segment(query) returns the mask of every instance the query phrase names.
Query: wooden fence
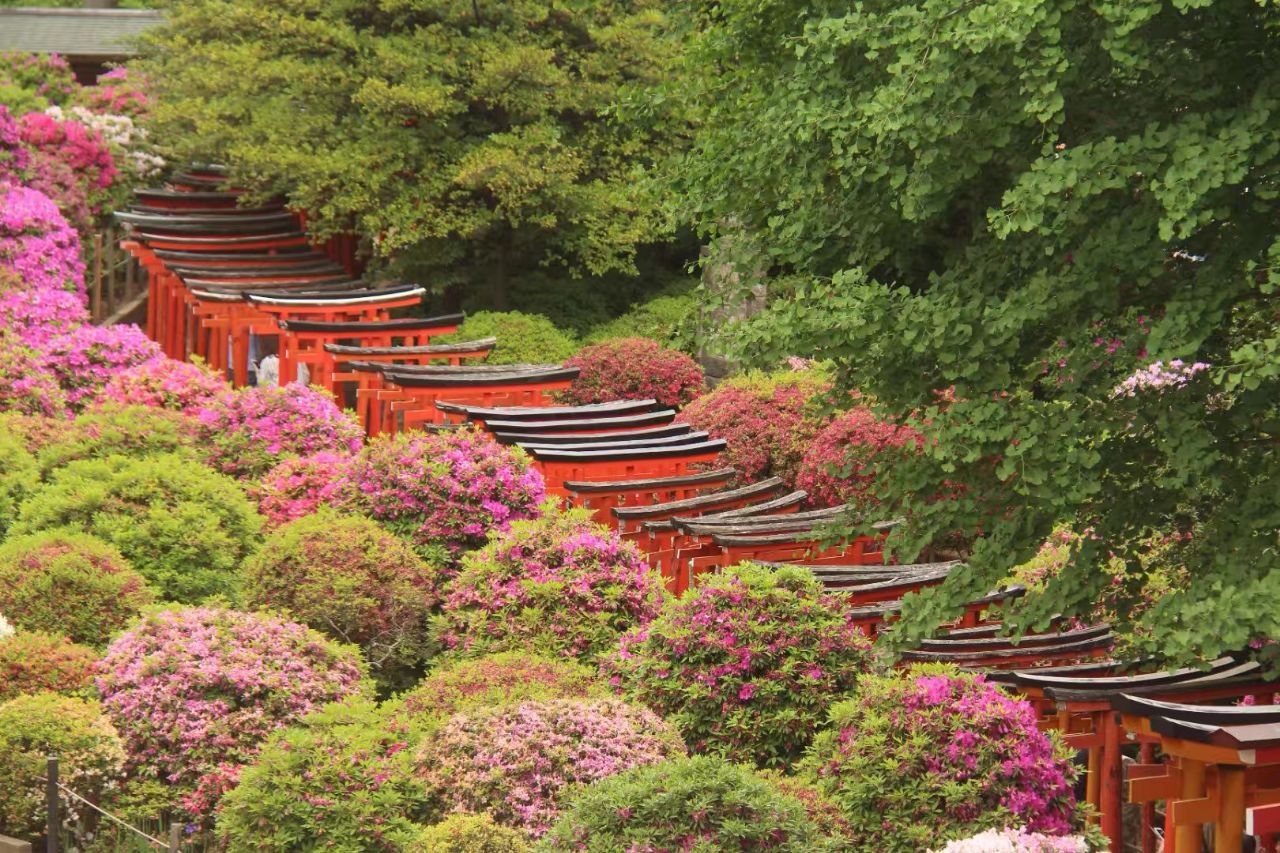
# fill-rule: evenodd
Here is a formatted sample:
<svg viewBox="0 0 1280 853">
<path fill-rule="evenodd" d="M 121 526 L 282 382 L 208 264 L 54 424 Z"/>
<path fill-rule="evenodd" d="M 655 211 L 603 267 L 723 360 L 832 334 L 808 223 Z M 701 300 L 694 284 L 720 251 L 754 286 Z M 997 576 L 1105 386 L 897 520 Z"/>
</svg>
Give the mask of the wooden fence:
<svg viewBox="0 0 1280 853">
<path fill-rule="evenodd" d="M 123 234 L 115 228 L 107 227 L 93 234 L 85 246 L 87 267 L 86 276 L 92 321 L 98 325 L 120 322 L 139 309 L 145 301 L 147 290 L 146 274 L 134 257 L 118 247 Z"/>
</svg>

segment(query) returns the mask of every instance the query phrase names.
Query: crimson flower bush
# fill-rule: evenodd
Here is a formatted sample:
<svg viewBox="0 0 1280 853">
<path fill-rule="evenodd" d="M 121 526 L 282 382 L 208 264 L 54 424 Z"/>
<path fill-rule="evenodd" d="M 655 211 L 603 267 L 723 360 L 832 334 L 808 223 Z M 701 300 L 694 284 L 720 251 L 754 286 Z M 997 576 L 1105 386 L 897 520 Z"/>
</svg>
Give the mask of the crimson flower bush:
<svg viewBox="0 0 1280 853">
<path fill-rule="evenodd" d="M 409 544 L 369 519 L 326 511 L 287 523 L 268 536 L 259 550 L 242 565 L 242 593 L 247 604 L 257 609 L 278 610 L 338 640 L 358 646 L 383 686 L 401 686 L 431 654 L 430 617 L 440 600 L 441 571 L 425 562 Z"/>
<path fill-rule="evenodd" d="M 778 374 L 751 373 L 724 381 L 712 391 L 692 401 L 682 412 L 682 418 L 693 426 L 727 442 L 727 447 L 715 464 L 735 467 L 741 481 L 749 483 L 771 476 L 780 476 L 792 485 L 804 454 L 821 427 L 815 399 L 827 390 L 828 383 L 819 371 L 805 370 Z"/>
<path fill-rule="evenodd" d="M 85 298 L 85 267 L 82 259 L 79 235 L 48 196 L 38 190 L 22 186 L 6 185 L 0 173 L 0 266 L 16 273 L 29 290 L 66 290 Z M 0 105 L 0 171 L 4 168 L 6 122 L 10 121 L 4 107 Z"/>
<path fill-rule="evenodd" d="M 814 438 L 800 465 L 796 479 L 796 486 L 809 492 L 809 502 L 818 506 L 834 506 L 847 503 L 863 509 L 875 506 L 878 502 L 874 492 L 877 479 L 883 467 L 900 458 L 903 449 L 920 448 L 924 437 L 909 426 L 893 424 L 878 419 L 870 409 L 862 405 L 856 405 L 835 418 Z"/>
<path fill-rule="evenodd" d="M 152 603 L 154 595 L 140 574 L 134 571 L 115 548 L 96 538 L 71 529 L 64 529 L 11 538 L 0 544 L 0 612 L 9 613 L 16 628 L 62 634 L 77 642 L 92 646 L 104 646 L 110 636 L 134 619 L 142 608 Z"/>
<path fill-rule="evenodd" d="M 125 405 L 134 405 L 168 409 L 183 412 L 191 412 L 208 404 L 230 390 L 229 383 L 203 364 L 183 362 L 168 358 L 159 358 L 141 363 L 112 376 L 101 391 L 102 399 Z"/>
<path fill-rule="evenodd" d="M 483 543 L 490 532 L 505 530 L 512 521 L 534 518 L 545 495 L 543 479 L 520 449 L 501 445 L 476 428 L 467 428 L 437 433 L 402 433 L 392 438 L 380 438 L 370 442 L 353 466 L 351 474 L 360 510 L 425 546 L 441 545 L 454 555 Z"/>
<path fill-rule="evenodd" d="M 665 601 L 661 578 L 645 563 L 632 543 L 623 543 L 616 533 L 591 522 L 585 511 L 554 512 L 536 520 L 513 523 L 507 532 L 495 535 L 485 547 L 464 557 L 462 570 L 450 585 L 438 625 L 439 637 L 446 647 L 466 656 L 511 649 L 527 649 L 592 662 L 599 654 L 614 647 L 623 632 L 654 619 Z"/>
<path fill-rule="evenodd" d="M 226 392 L 198 411 L 201 439 L 209 449 L 208 463 L 219 471 L 241 478 L 259 478 L 286 457 L 308 455 L 320 452 L 351 453 L 359 451 L 363 443 L 363 431 L 353 416 L 339 408 L 331 395 L 323 389 L 290 384 L 276 387 L 252 387 Z"/>
<path fill-rule="evenodd" d="M 99 654 L 90 647 L 73 643 L 65 637 L 40 632 L 19 630 L 7 636 L 0 635 L 0 701 L 6 701 L 20 695 L 47 692 L 74 694 L 82 693 L 91 688 L 94 666 Z"/>
<path fill-rule="evenodd" d="M 107 326 L 82 325 L 65 334 L 49 339 L 45 349 L 45 355 L 49 366 L 67 395 L 68 403 L 73 410 L 78 410 L 94 399 L 113 376 L 145 362 L 163 357 L 159 346 L 134 324 Z"/>
<path fill-rule="evenodd" d="M 311 514 L 324 507 L 342 509 L 352 505 L 355 493 L 350 473 L 354 458 L 345 454 L 322 451 L 308 456 L 286 458 L 267 472 L 260 481 L 249 489 L 268 525 L 274 527 Z"/>
<path fill-rule="evenodd" d="M 30 156 L 25 183 L 45 193 L 57 204 L 64 216 L 78 228 L 86 229 L 92 225 L 94 218 L 102 212 L 117 171 L 111 150 L 99 132 L 75 120 L 61 120 L 43 112 L 31 112 L 19 118 L 19 135 Z"/>
<path fill-rule="evenodd" d="M 475 659 L 451 661 L 435 669 L 402 699 L 405 713 L 415 718 L 435 717 L 446 718 L 455 713 L 480 707 L 491 707 L 529 700 L 584 698 L 598 694 L 602 690 L 594 670 L 571 661 L 521 652 L 504 652 Z"/>
<path fill-rule="evenodd" d="M 812 777 L 821 792 L 839 806 L 849 823 L 857 848 L 914 853 L 988 829 L 1019 825 L 1036 832 L 1062 836 L 1071 830 L 1074 806 L 1072 786 L 1074 775 L 1067 751 L 1036 728 L 1034 711 L 1027 702 L 1010 697 L 980 676 L 937 665 L 914 667 L 904 674 L 862 677 L 854 697 L 831 708 L 830 728 L 817 736 L 799 771 Z"/>
<path fill-rule="evenodd" d="M 826 595 L 809 570 L 798 567 L 772 569 L 747 563 L 712 577 L 690 594 L 668 605 L 656 619 L 622 637 L 618 651 L 604 661 L 604 669 L 631 699 L 650 707 L 676 726 L 693 752 L 721 755 L 739 762 L 786 767 L 799 757 L 825 718 L 829 706 L 851 690 L 869 666 L 869 644 L 857 626 L 851 623 L 839 597 Z"/>
<path fill-rule="evenodd" d="M 650 711 L 615 699 L 529 701 L 512 706 L 481 709 L 454 715 L 441 729 L 425 739 L 418 752 L 418 772 L 426 787 L 429 804 L 439 818 L 452 811 L 489 812 L 497 823 L 521 829 L 536 837 L 545 833 L 558 816 L 560 799 L 568 785 L 592 782 L 637 766 L 657 763 L 685 752 L 676 731 Z"/>
<path fill-rule="evenodd" d="M 654 399 L 664 406 L 679 407 L 688 403 L 702 392 L 704 381 L 703 369 L 691 358 L 682 352 L 665 348 L 655 340 L 633 337 L 606 341 L 584 348 L 565 362 L 565 367 L 579 367 L 580 374 L 564 394 L 564 399 L 571 404 L 590 404 L 622 399 Z"/>
<path fill-rule="evenodd" d="M 215 608 L 187 608 L 153 613 L 112 642 L 98 668 L 95 681 L 105 709 L 123 738 L 128 756 L 126 770 L 132 779 L 167 782 L 174 803 L 197 791 L 205 776 L 224 777 L 228 766 L 251 761 L 269 735 L 327 703 L 363 693 L 367 689 L 363 664 L 355 650 L 338 644 L 301 625 L 270 616 Z M 192 797 L 184 800 L 190 810 Z M 193 818 L 207 817 L 198 811 Z"/>
</svg>

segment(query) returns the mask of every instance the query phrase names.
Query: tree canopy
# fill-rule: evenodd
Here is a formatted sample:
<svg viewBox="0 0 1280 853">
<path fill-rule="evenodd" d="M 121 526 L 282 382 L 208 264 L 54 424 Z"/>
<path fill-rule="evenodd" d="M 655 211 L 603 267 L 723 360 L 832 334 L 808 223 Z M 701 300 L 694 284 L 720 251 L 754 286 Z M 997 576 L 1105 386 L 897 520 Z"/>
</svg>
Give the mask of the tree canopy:
<svg viewBox="0 0 1280 853">
<path fill-rule="evenodd" d="M 593 273 L 632 269 L 636 245 L 654 240 L 663 226 L 647 175 L 651 162 L 671 142 L 662 122 L 620 122 L 611 113 L 627 88 L 657 81 L 674 50 L 658 0 L 376 0 L 286 0 L 264 4 L 252 0 L 177 0 L 169 6 L 168 23 L 150 38 L 150 58 L 143 64 L 157 87 L 156 137 L 172 142 L 176 157 L 230 163 L 235 183 L 264 196 L 278 193 L 307 215 L 309 228 L 320 236 L 351 229 L 370 238 L 375 257 L 392 259 L 428 284 L 494 282 L 498 289 L 515 270 L 547 265 Z"/>
<path fill-rule="evenodd" d="M 681 195 L 706 232 L 729 220 L 753 232 L 779 272 L 801 273 L 801 284 L 776 298 L 769 316 L 743 330 L 749 349 L 761 357 L 814 353 L 835 360 L 842 380 L 927 435 L 925 452 L 902 459 L 882 487 L 887 512 L 908 518 L 890 541 L 903 558 L 952 530 L 977 534 L 968 570 L 908 603 L 895 637 L 904 643 L 956 614 L 958 603 L 982 595 L 1031 555 L 1059 523 L 1085 533 L 1073 547 L 1073 567 L 1015 608 L 1013 625 L 1043 625 L 1051 613 L 1084 613 L 1112 582 L 1117 558 L 1141 576 L 1140 558 L 1154 536 L 1191 573 L 1188 587 L 1155 603 L 1144 617 L 1150 646 L 1175 658 L 1239 648 L 1260 637 L 1280 637 L 1280 459 L 1280 362 L 1277 176 L 1280 160 L 1280 8 L 1267 0 L 866 0 L 857 4 L 792 0 L 706 0 L 693 6 L 686 95 L 702 116 L 695 144 L 676 169 Z"/>
</svg>

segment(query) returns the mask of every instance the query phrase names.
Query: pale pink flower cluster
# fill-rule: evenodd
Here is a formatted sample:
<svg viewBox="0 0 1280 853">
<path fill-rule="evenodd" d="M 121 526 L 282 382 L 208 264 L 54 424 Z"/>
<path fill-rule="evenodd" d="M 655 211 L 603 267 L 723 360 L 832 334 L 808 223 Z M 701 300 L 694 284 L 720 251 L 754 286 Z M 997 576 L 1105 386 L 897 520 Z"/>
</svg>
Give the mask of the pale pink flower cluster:
<svg viewBox="0 0 1280 853">
<path fill-rule="evenodd" d="M 1167 389 L 1184 387 L 1196 375 L 1208 369 L 1210 365 L 1203 362 L 1186 363 L 1180 359 L 1174 359 L 1166 363 L 1159 360 L 1144 368 L 1140 368 L 1120 383 L 1112 392 L 1112 397 L 1131 397 L 1142 391 Z"/>
<path fill-rule="evenodd" d="M 1081 836 L 1051 836 L 1038 833 L 1029 833 L 1022 829 L 989 830 L 967 839 L 953 841 L 933 853 L 1088 853 L 1089 847 Z"/>
</svg>

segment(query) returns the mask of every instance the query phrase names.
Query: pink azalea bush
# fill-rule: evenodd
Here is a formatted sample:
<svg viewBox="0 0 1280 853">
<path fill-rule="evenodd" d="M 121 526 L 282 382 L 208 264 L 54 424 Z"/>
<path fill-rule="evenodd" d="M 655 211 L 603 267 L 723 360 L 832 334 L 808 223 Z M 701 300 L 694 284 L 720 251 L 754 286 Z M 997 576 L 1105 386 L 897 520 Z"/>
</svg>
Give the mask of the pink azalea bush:
<svg viewBox="0 0 1280 853">
<path fill-rule="evenodd" d="M 108 381 L 116 375 L 148 361 L 162 358 L 160 347 L 134 324 L 106 326 L 83 325 L 49 340 L 45 350 L 46 361 L 66 393 L 69 406 L 74 410 L 78 410 L 96 398 Z"/>
<path fill-rule="evenodd" d="M 209 368 L 201 364 L 183 362 L 168 358 L 156 358 L 138 364 L 112 376 L 102 390 L 100 398 L 126 405 L 137 405 L 168 409 L 183 412 L 191 412 L 208 404 L 220 395 L 230 391 L 228 383 Z"/>
<path fill-rule="evenodd" d="M 859 848 L 913 853 L 990 828 L 1021 824 L 1034 832 L 1065 836 L 1072 829 L 1074 772 L 1065 749 L 1036 728 L 1035 712 L 1027 702 L 1012 698 L 977 675 L 937 665 L 914 667 L 905 673 L 860 678 L 855 696 L 832 707 L 829 728 L 818 735 L 799 770 L 813 779 L 821 792 L 841 808 Z"/>
<path fill-rule="evenodd" d="M 1144 392 L 1183 388 L 1197 375 L 1208 370 L 1210 365 L 1201 361 L 1189 364 L 1180 359 L 1174 359 L 1166 363 L 1159 360 L 1137 370 L 1121 382 L 1112 392 L 1113 397 L 1132 397 Z"/>
<path fill-rule="evenodd" d="M 251 496 L 257 499 L 260 513 L 266 518 L 268 526 L 275 527 L 314 513 L 325 507 L 340 509 L 351 506 L 355 493 L 350 474 L 355 458 L 345 454 L 322 451 L 308 456 L 286 458 L 263 475 L 260 482 L 249 489 Z"/>
<path fill-rule="evenodd" d="M 85 298 L 85 267 L 82 259 L 79 235 L 48 196 L 33 188 L 5 184 L 0 174 L 0 266 L 17 274 L 25 289 L 36 290 L 67 290 Z M 0 105 L 0 146 L 4 145 L 5 124 L 7 117 L 4 107 Z"/>
<path fill-rule="evenodd" d="M 799 757 L 825 718 L 829 706 L 855 687 L 858 677 L 869 669 L 869 644 L 837 596 L 826 595 L 810 571 L 799 567 L 774 569 L 744 563 L 710 579 L 692 593 L 669 605 L 656 619 L 622 637 L 618 650 L 604 661 L 603 668 L 628 697 L 660 713 L 677 727 L 693 752 L 721 755 L 738 762 L 785 767 Z"/>
<path fill-rule="evenodd" d="M 43 112 L 30 112 L 19 119 L 20 139 L 30 153 L 30 164 L 27 171 L 25 183 L 49 196 L 68 219 L 79 228 L 87 228 L 101 211 L 117 174 L 113 154 L 100 133 L 72 119 L 61 120 Z"/>
<path fill-rule="evenodd" d="M 223 393 L 197 412 L 201 438 L 209 449 L 207 463 L 219 471 L 244 479 L 260 477 L 285 458 L 322 452 L 351 453 L 359 451 L 363 443 L 363 431 L 353 416 L 339 408 L 331 395 L 322 388 L 292 384 L 279 387 L 251 387 Z"/>
<path fill-rule="evenodd" d="M 869 508 L 878 503 L 874 493 L 877 479 L 883 466 L 892 464 L 905 447 L 920 447 L 924 438 L 911 427 L 882 421 L 866 406 L 859 404 L 839 415 L 818 433 L 804 455 L 796 476 L 796 487 L 808 491 L 811 504 L 825 507 L 848 503 L 860 508 Z"/>
<path fill-rule="evenodd" d="M 402 434 L 372 441 L 356 461 L 351 473 L 360 509 L 405 536 L 411 537 L 423 545 L 442 545 L 454 555 L 484 543 L 487 533 L 505 531 L 511 522 L 535 517 L 545 495 L 543 479 L 520 449 L 498 444 L 478 429 L 466 428 L 447 432 Z"/>
<path fill-rule="evenodd" d="M 364 665 L 355 650 L 328 640 L 306 627 L 268 615 L 205 607 L 154 612 L 112 643 L 98 667 L 96 683 L 104 708 L 123 738 L 128 756 L 126 771 L 133 780 L 152 780 L 169 785 L 173 802 L 197 791 L 204 776 L 226 777 L 226 767 L 251 761 L 269 735 L 324 704 L 366 692 Z M 193 818 L 203 818 L 198 804 Z"/>
<path fill-rule="evenodd" d="M 815 399 L 829 387 L 826 378 L 815 369 L 777 374 L 750 373 L 723 382 L 712 391 L 692 401 L 682 412 L 682 418 L 693 426 L 727 442 L 727 449 L 714 464 L 734 466 L 741 481 L 748 483 L 778 475 L 792 485 L 803 457 L 822 425 L 815 404 Z"/>
<path fill-rule="evenodd" d="M 616 533 L 591 522 L 584 511 L 554 512 L 536 520 L 513 523 L 509 531 L 494 536 L 484 548 L 464 556 L 461 572 L 450 585 L 437 628 L 443 646 L 466 656 L 513 649 L 526 649 L 593 662 L 599 654 L 614 647 L 623 632 L 653 620 L 663 605 L 664 593 L 660 577 L 644 561 L 633 544 L 622 542 Z"/>
<path fill-rule="evenodd" d="M 147 82 L 146 78 L 122 66 L 103 73 L 97 77 L 95 85 L 82 88 L 76 95 L 77 102 L 96 113 L 123 115 L 136 119 L 146 117 L 150 102 L 145 90 Z"/>
<path fill-rule="evenodd" d="M 0 411 L 52 418 L 65 418 L 67 414 L 67 397 L 56 376 L 49 368 L 44 358 L 19 338 L 0 330 Z"/>
<path fill-rule="evenodd" d="M 15 287 L 7 290 L 3 287 L 3 278 L 12 274 L 0 267 L 0 329 L 5 329 L 23 343 L 37 350 L 43 350 L 50 340 L 68 333 L 78 326 L 89 322 L 89 314 L 83 299 L 78 295 L 61 289 Z"/>
<path fill-rule="evenodd" d="M 611 340 L 585 347 L 565 362 L 565 367 L 579 367 L 580 374 L 564 394 L 564 399 L 571 404 L 589 404 L 624 399 L 656 399 L 662 406 L 679 407 L 688 403 L 702 392 L 704 381 L 703 370 L 691 357 L 678 351 L 665 348 L 655 340 L 634 337 Z"/>
<path fill-rule="evenodd" d="M 564 789 L 573 784 L 589 783 L 635 767 L 657 763 L 685 753 L 679 737 L 670 726 L 648 710 L 614 699 L 568 699 L 530 702 L 457 714 L 423 743 L 418 753 L 419 776 L 425 783 L 429 801 L 440 818 L 450 811 L 487 812 L 500 824 L 522 829 L 535 837 L 543 835 L 557 818 Z"/>
<path fill-rule="evenodd" d="M 1090 847 L 1082 836 L 1051 836 L 1040 833 L 1031 833 L 1021 829 L 992 829 L 962 840 L 953 841 L 933 853 L 1089 853 Z"/>
<path fill-rule="evenodd" d="M 5 93 L 22 109 L 42 109 L 49 104 L 64 103 L 76 93 L 76 81 L 69 62 L 59 54 L 12 52 L 0 52 L 0 86 L 8 86 L 10 91 Z M 28 92 L 30 100 L 25 102 L 18 99 Z"/>
</svg>

